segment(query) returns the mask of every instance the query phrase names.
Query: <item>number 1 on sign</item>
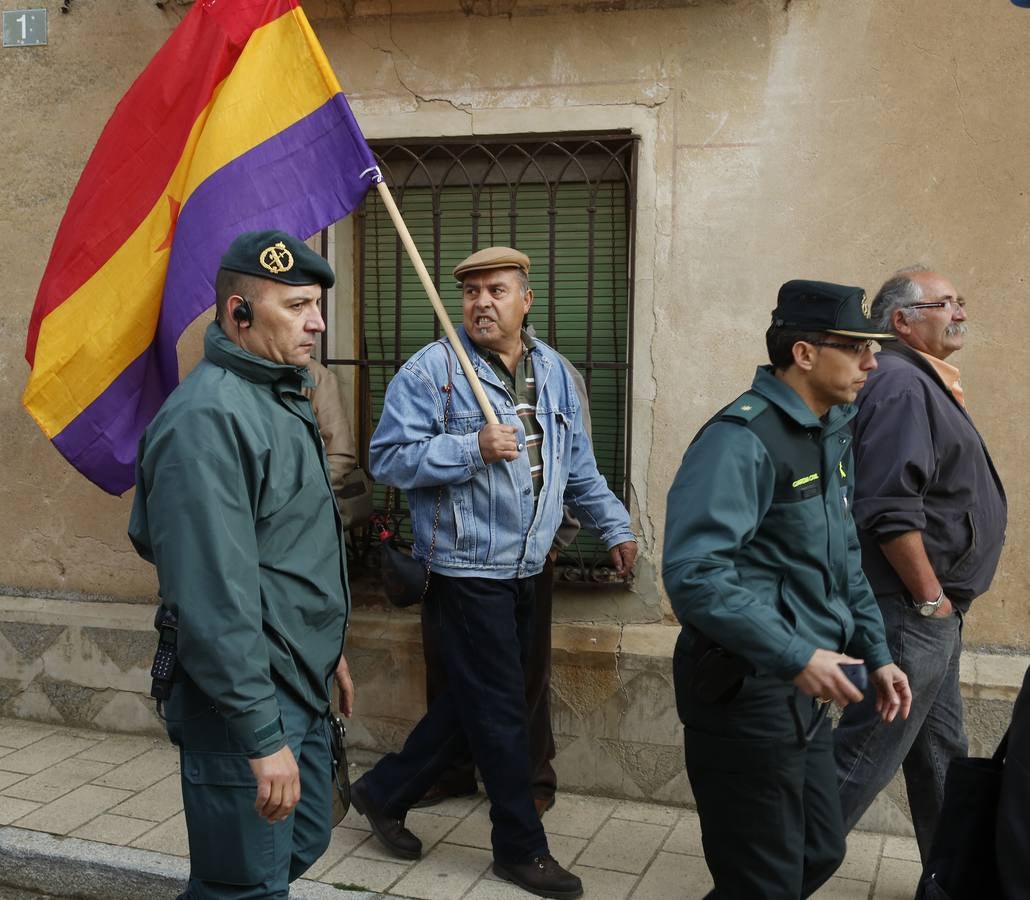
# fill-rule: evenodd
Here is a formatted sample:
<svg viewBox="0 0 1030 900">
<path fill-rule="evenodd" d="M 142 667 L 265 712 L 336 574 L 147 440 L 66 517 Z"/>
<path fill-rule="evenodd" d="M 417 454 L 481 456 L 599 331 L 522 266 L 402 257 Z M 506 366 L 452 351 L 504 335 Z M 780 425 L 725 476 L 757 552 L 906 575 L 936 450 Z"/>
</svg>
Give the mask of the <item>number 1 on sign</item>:
<svg viewBox="0 0 1030 900">
<path fill-rule="evenodd" d="M 26 40 L 27 36 L 27 16 L 23 13 L 21 16 L 17 17 L 15 21 L 21 25 L 21 39 L 22 41 Z"/>
</svg>

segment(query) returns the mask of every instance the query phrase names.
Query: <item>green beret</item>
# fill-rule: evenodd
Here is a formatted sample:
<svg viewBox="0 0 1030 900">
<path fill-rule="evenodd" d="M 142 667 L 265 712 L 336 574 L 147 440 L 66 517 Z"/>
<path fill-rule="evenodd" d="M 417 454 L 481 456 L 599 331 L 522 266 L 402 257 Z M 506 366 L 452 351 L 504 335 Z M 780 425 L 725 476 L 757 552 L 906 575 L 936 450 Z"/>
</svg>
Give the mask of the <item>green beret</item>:
<svg viewBox="0 0 1030 900">
<path fill-rule="evenodd" d="M 777 307 L 772 311 L 772 323 L 774 327 L 816 332 L 827 332 L 846 336 L 884 341 L 895 339 L 895 334 L 878 332 L 869 318 L 871 305 L 863 288 L 809 280 L 791 280 L 782 285 L 778 295 Z"/>
<path fill-rule="evenodd" d="M 300 286 L 318 284 L 325 288 L 333 287 L 335 276 L 328 262 L 299 239 L 283 231 L 270 230 L 240 234 L 232 243 L 221 259 L 220 268 L 264 278 L 289 285 Z"/>
</svg>

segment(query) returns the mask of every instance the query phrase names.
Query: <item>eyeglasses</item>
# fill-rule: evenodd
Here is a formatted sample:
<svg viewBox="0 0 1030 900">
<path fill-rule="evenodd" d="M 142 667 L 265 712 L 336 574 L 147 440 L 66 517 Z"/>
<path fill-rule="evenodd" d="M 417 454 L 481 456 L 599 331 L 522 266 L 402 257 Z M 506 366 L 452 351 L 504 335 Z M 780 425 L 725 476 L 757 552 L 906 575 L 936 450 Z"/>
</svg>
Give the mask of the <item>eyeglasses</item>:
<svg viewBox="0 0 1030 900">
<path fill-rule="evenodd" d="M 807 342 L 816 346 L 833 348 L 848 352 L 856 356 L 861 356 L 867 352 L 875 352 L 879 347 L 878 342 L 871 340 L 862 341 L 857 343 L 848 343 L 825 340 L 812 340 Z"/>
<path fill-rule="evenodd" d="M 965 309 L 966 300 L 960 297 L 958 298 L 949 298 L 936 301 L 920 302 L 903 307 L 903 309 L 927 309 L 932 308 Z"/>
</svg>

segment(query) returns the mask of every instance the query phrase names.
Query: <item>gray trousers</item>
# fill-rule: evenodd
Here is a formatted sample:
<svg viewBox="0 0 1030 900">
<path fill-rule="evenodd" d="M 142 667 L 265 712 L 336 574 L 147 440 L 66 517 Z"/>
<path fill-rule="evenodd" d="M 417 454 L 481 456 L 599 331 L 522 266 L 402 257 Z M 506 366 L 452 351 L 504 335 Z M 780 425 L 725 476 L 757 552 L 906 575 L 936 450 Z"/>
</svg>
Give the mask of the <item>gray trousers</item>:
<svg viewBox="0 0 1030 900">
<path fill-rule="evenodd" d="M 834 752 L 845 826 L 849 832 L 901 766 L 921 856 L 926 863 L 941 810 L 946 772 L 951 758 L 968 756 L 968 742 L 964 731 L 959 679 L 962 622 L 960 613 L 942 618 L 920 616 L 905 593 L 877 597 L 886 628 L 887 640 L 894 661 L 908 676 L 914 699 L 909 719 L 883 723 L 875 709 L 876 692 L 870 687 L 861 703 L 848 705 L 834 734 Z"/>
</svg>

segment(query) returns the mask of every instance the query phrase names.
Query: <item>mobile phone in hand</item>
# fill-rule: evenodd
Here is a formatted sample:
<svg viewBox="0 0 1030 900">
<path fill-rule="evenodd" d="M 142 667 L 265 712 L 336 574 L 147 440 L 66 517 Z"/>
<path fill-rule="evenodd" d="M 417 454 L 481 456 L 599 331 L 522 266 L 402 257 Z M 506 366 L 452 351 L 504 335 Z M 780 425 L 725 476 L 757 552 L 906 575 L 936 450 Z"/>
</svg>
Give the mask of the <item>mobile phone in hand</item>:
<svg viewBox="0 0 1030 900">
<path fill-rule="evenodd" d="M 866 667 L 864 663 L 840 663 L 839 665 L 842 671 L 849 680 L 864 694 L 868 686 L 868 675 Z"/>
</svg>

